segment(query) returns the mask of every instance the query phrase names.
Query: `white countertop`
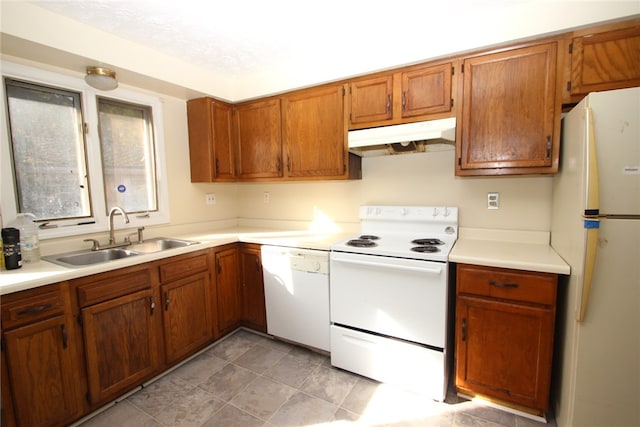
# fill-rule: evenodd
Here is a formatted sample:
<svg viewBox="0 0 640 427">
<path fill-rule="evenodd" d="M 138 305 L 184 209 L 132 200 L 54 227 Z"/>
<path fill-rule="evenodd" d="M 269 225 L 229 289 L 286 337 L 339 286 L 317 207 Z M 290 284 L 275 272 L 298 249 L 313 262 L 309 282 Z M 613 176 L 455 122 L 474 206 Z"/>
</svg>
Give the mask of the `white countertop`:
<svg viewBox="0 0 640 427">
<path fill-rule="evenodd" d="M 322 250 L 329 250 L 331 244 L 352 235 L 354 233 L 322 233 L 300 230 L 278 231 L 280 230 L 234 227 L 213 232 L 165 236 L 201 242 L 199 244 L 107 262 L 80 268 L 67 268 L 42 260 L 33 264 L 24 264 L 22 268 L 16 270 L 2 271 L 0 275 L 0 295 L 6 294 L 85 276 L 104 272 L 235 242 L 254 243 Z M 562 274 L 569 274 L 570 268 L 564 261 L 549 245 L 549 234 L 544 232 L 527 232 L 460 228 L 458 239 L 448 259 L 453 262 Z"/>
<path fill-rule="evenodd" d="M 477 229 L 466 229 L 460 228 L 457 242 L 448 257 L 451 262 L 542 272 L 554 273 L 566 275 L 570 274 L 570 267 L 553 249 L 549 244 L 549 233 L 541 232 Z"/>
<path fill-rule="evenodd" d="M 331 243 L 346 238 L 344 233 L 327 234 L 301 230 L 285 231 L 254 229 L 237 227 L 208 233 L 164 236 L 167 237 L 198 241 L 199 244 L 148 254 L 143 254 L 131 257 L 78 268 L 68 268 L 42 260 L 36 263 L 24 264 L 22 268 L 14 270 L 5 270 L 0 273 L 0 295 L 3 295 L 36 287 L 126 267 L 191 252 L 240 241 L 248 243 L 266 244 L 323 250 L 329 250 Z"/>
</svg>

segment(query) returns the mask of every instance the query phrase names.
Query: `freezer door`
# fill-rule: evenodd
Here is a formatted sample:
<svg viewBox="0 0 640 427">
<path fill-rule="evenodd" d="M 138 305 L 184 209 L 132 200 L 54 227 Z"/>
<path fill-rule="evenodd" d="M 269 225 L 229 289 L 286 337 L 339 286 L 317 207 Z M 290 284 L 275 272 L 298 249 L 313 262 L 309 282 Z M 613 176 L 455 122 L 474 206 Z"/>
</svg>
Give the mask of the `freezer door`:
<svg viewBox="0 0 640 427">
<path fill-rule="evenodd" d="M 596 147 L 599 176 L 600 202 L 599 211 L 601 215 L 640 215 L 640 88 L 630 88 L 621 90 L 591 93 L 588 97 L 588 107 L 592 116 L 594 136 Z"/>
</svg>

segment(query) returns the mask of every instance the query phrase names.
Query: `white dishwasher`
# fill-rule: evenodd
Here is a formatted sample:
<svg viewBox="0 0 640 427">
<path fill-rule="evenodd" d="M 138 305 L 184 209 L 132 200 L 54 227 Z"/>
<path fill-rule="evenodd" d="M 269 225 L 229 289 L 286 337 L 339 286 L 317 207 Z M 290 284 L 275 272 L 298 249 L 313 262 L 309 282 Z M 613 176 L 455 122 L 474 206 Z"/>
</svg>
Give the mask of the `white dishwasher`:
<svg viewBox="0 0 640 427">
<path fill-rule="evenodd" d="M 329 266 L 329 251 L 263 245 L 261 250 L 263 270 L 267 324 L 267 332 L 271 335 L 326 351 L 330 351 Z"/>
</svg>

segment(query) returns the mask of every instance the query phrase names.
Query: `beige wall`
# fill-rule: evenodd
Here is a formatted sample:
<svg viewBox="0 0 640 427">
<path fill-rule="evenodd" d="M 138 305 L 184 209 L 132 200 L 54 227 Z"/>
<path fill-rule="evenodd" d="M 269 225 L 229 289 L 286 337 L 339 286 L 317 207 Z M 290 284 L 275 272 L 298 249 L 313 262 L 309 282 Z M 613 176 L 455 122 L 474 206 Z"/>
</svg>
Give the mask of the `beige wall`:
<svg viewBox="0 0 640 427">
<path fill-rule="evenodd" d="M 363 158 L 363 179 L 358 181 L 269 183 L 259 184 L 238 184 L 239 217 L 247 219 L 257 219 L 311 221 L 322 213 L 337 223 L 358 221 L 358 207 L 363 204 L 438 205 L 456 206 L 460 208 L 459 217 L 460 226 L 467 227 L 536 230 L 550 230 L 551 178 L 542 176 L 522 177 L 460 178 L 454 176 L 454 151 L 440 151 L 428 153 L 367 158 Z M 499 210 L 489 210 L 485 207 L 488 191 L 499 192 L 501 205 Z M 264 204 L 263 196 L 264 191 L 270 192 L 270 204 Z"/>
</svg>

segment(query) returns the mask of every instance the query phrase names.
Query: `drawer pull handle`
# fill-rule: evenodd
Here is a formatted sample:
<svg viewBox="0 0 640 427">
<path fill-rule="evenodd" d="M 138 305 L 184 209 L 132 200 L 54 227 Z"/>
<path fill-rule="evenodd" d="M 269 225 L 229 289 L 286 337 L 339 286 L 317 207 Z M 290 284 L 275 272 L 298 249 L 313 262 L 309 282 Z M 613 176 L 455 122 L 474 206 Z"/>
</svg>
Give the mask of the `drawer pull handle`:
<svg viewBox="0 0 640 427">
<path fill-rule="evenodd" d="M 48 309 L 52 307 L 52 303 L 50 303 L 39 306 L 32 307 L 19 311 L 18 311 L 17 315 L 20 316 L 31 314 L 36 314 Z"/>
<path fill-rule="evenodd" d="M 518 288 L 519 286 L 519 284 L 515 283 L 504 283 L 496 282 L 492 280 L 490 280 L 489 283 L 490 286 L 493 286 L 503 288 L 512 288 L 510 289 Z"/>
</svg>

